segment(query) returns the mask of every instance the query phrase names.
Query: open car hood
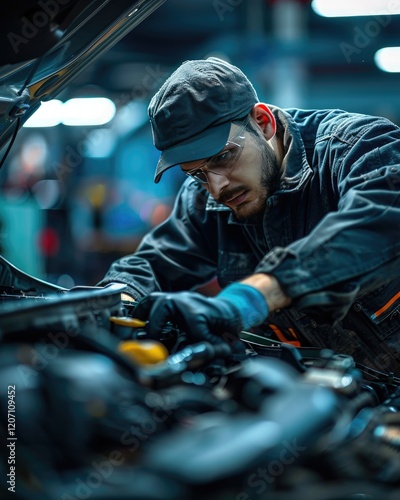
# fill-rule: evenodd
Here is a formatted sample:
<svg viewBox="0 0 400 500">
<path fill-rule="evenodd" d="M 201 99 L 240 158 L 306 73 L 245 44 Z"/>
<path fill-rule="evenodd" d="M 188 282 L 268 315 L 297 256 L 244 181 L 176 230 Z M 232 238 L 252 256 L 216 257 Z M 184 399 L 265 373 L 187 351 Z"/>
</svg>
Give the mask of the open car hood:
<svg viewBox="0 0 400 500">
<path fill-rule="evenodd" d="M 70 83 L 78 74 L 121 39 L 162 4 L 164 0 L 15 0 L 2 8 L 2 17 L 0 21 L 1 44 L 2 48 L 0 58 L 0 149 L 38 108 L 42 101 L 51 100 Z"/>
<path fill-rule="evenodd" d="M 40 106 L 42 101 L 53 99 L 80 73 L 166 1 L 164 0 L 15 0 L 2 7 L 2 16 L 0 20 L 0 35 L 2 49 L 0 55 L 0 136 L 1 164 L 13 139 L 22 125 Z M 0 256 L 0 296 L 23 293 L 32 296 L 64 291 L 63 289 L 26 274 Z"/>
</svg>

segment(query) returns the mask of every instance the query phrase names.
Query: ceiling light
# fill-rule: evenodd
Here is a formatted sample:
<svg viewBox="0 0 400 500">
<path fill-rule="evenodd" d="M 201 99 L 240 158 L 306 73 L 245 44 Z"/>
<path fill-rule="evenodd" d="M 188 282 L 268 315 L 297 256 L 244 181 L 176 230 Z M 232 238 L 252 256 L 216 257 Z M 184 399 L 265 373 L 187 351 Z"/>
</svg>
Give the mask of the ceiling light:
<svg viewBox="0 0 400 500">
<path fill-rule="evenodd" d="M 336 17 L 359 16 L 365 16 L 388 15 L 400 14 L 400 2 L 387 0 L 386 1 L 378 0 L 312 0 L 312 9 L 319 15 L 325 17 Z"/>
<path fill-rule="evenodd" d="M 380 70 L 387 72 L 400 72 L 400 47 L 387 47 L 379 49 L 376 53 L 374 57 L 375 63 Z"/>
<path fill-rule="evenodd" d="M 63 106 L 62 117 L 62 122 L 64 125 L 75 126 L 90 126 L 103 125 L 111 121 L 115 114 L 116 108 L 114 102 L 107 98 L 101 97 L 91 98 L 76 98 L 66 101 Z"/>
<path fill-rule="evenodd" d="M 31 117 L 24 123 L 24 127 L 52 127 L 57 125 L 61 123 L 63 102 L 59 100 L 49 100 L 51 101 L 42 102 L 41 106 L 37 109 Z"/>
<path fill-rule="evenodd" d="M 72 126 L 96 126 L 103 125 L 112 120 L 116 112 L 116 106 L 112 100 L 105 98 L 75 98 L 69 100 L 64 103 L 59 100 L 51 100 L 43 103 L 24 124 L 23 127 L 51 127 L 61 124 Z"/>
</svg>

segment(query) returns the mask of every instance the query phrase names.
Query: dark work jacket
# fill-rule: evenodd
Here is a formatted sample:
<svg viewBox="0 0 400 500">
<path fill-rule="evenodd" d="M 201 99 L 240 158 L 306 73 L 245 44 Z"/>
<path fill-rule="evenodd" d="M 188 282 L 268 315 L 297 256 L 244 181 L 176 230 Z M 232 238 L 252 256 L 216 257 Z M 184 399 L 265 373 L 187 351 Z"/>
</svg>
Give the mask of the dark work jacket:
<svg viewBox="0 0 400 500">
<path fill-rule="evenodd" d="M 229 208 L 215 202 L 202 186 L 189 178 L 180 189 L 172 214 L 165 222 L 145 236 L 136 252 L 113 263 L 100 285 L 112 282 L 127 283 L 130 295 L 140 298 L 154 291 L 175 291 L 192 289 L 217 277 L 221 287 L 258 271 L 274 275 L 293 302 L 291 307 L 271 314 L 268 321 L 274 331 L 295 338 L 303 344 L 330 348 L 338 352 L 350 354 L 359 362 L 379 370 L 400 372 L 400 129 L 387 119 L 335 110 L 320 110 L 280 109 L 270 105 L 277 121 L 277 133 L 282 137 L 285 149 L 284 172 L 280 186 L 267 200 L 264 212 L 251 219 L 238 221 Z"/>
</svg>

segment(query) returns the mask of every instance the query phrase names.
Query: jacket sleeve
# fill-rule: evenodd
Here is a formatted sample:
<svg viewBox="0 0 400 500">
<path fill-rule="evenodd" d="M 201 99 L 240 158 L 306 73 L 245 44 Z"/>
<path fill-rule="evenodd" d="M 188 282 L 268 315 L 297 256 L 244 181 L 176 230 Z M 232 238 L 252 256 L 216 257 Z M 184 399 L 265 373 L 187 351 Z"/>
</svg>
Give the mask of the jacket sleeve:
<svg viewBox="0 0 400 500">
<path fill-rule="evenodd" d="M 135 298 L 139 299 L 155 291 L 170 291 L 187 290 L 208 282 L 215 276 L 216 270 L 217 249 L 216 234 L 216 221 L 214 215 L 206 211 L 207 194 L 205 189 L 189 178 L 183 185 L 177 195 L 173 211 L 166 221 L 144 236 L 135 253 L 124 257 L 114 262 L 104 277 L 97 285 L 101 286 L 117 282 L 126 284 L 128 288 L 127 292 Z"/>
<path fill-rule="evenodd" d="M 321 322 L 333 323 L 343 318 L 357 295 L 370 291 L 400 275 L 400 129 L 386 119 L 371 119 L 361 123 L 356 120 L 331 136 L 325 148 L 330 151 L 331 171 L 331 183 L 338 199 L 338 209 L 327 214 L 309 235 L 296 241 L 285 248 L 275 248 L 264 257 L 255 271 L 274 275 L 285 291 L 293 300 L 293 306 L 307 312 Z"/>
</svg>

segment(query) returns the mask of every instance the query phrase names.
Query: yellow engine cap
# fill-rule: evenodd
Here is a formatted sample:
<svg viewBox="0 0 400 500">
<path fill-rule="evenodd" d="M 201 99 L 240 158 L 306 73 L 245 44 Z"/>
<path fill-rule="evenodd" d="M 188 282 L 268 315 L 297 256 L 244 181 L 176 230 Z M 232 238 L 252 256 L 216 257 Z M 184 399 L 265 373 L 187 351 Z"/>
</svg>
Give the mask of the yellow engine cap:
<svg viewBox="0 0 400 500">
<path fill-rule="evenodd" d="M 136 318 L 126 317 L 110 316 L 112 317 L 109 317 L 110 322 L 111 322 L 118 325 L 136 328 L 143 328 L 146 326 L 146 322 L 142 320 Z"/>
<path fill-rule="evenodd" d="M 165 346 L 160 342 L 152 340 L 129 340 L 121 342 L 118 346 L 118 350 L 136 363 L 143 365 L 153 365 L 164 361 L 168 358 L 169 353 Z"/>
</svg>

